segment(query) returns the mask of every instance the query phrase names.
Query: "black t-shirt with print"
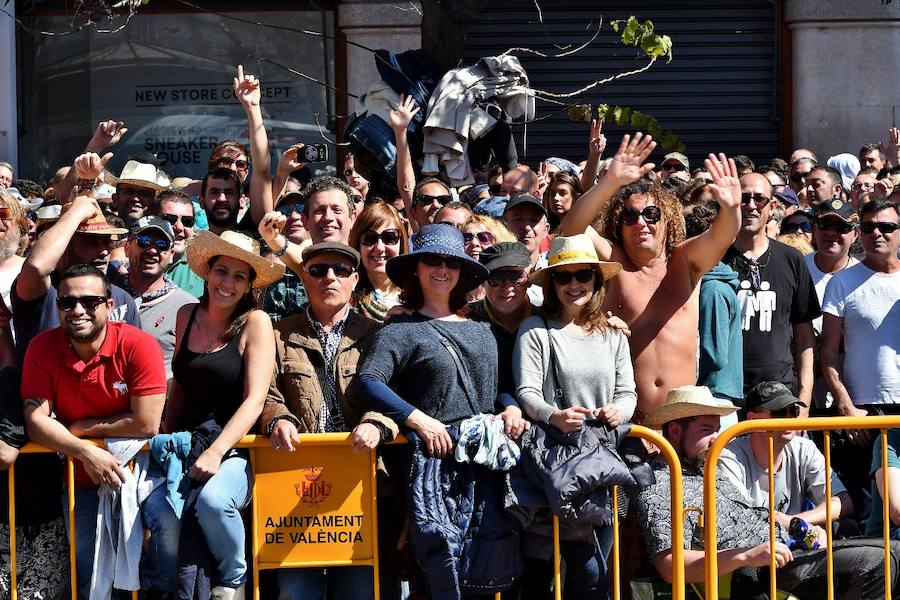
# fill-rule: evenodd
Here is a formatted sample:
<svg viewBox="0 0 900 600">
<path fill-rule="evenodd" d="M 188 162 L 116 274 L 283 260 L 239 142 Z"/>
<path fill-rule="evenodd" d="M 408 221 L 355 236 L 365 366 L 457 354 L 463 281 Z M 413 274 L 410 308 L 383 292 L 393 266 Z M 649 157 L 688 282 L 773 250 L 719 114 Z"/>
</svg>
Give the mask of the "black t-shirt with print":
<svg viewBox="0 0 900 600">
<path fill-rule="evenodd" d="M 723 260 L 738 273 L 740 282 L 737 294 L 741 304 L 742 315 L 744 371 L 744 393 L 761 381 L 780 381 L 796 392 L 793 355 L 791 351 L 793 324 L 809 322 L 821 314 L 820 306 L 811 277 L 801 253 L 795 249 L 770 238 L 768 250 L 756 261 L 751 261 L 733 246 L 728 249 Z"/>
</svg>

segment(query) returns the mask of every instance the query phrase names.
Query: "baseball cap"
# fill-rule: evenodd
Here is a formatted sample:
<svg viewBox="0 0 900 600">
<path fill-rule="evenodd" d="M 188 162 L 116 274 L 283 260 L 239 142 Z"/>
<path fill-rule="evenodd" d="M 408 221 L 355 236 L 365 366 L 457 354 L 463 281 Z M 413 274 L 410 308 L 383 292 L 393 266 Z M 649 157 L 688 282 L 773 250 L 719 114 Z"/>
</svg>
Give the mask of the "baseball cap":
<svg viewBox="0 0 900 600">
<path fill-rule="evenodd" d="M 820 202 L 816 207 L 816 213 L 819 218 L 830 216 L 835 216 L 848 223 L 858 223 L 859 217 L 856 211 L 853 207 L 851 203 L 842 200 L 838 198 L 833 199 Z"/>
<path fill-rule="evenodd" d="M 171 224 L 160 217 L 156 216 L 144 216 L 137 220 L 132 226 L 129 232 L 132 237 L 151 229 L 159 230 L 170 242 L 174 242 L 174 233 Z"/>
<path fill-rule="evenodd" d="M 318 255 L 326 253 L 333 253 L 341 255 L 351 260 L 354 268 L 358 268 L 360 263 L 360 254 L 353 248 L 343 243 L 326 241 L 306 247 L 302 253 L 302 258 L 305 263 Z"/>
<path fill-rule="evenodd" d="M 479 256 L 479 260 L 491 273 L 502 268 L 526 268 L 530 266 L 531 262 L 531 258 L 530 253 L 525 245 L 520 242 L 500 242 L 482 250 Z"/>
<path fill-rule="evenodd" d="M 794 190 L 784 185 L 781 190 L 773 191 L 773 196 L 782 201 L 793 206 L 799 206 L 800 204 L 799 198 Z"/>
<path fill-rule="evenodd" d="M 504 209 L 504 214 L 512 208 L 516 206 L 524 205 L 528 204 L 537 207 L 546 216 L 546 210 L 541 200 L 532 195 L 525 193 L 520 193 L 511 196 Z"/>
<path fill-rule="evenodd" d="M 792 393 L 783 383 L 772 381 L 768 381 L 759 383 L 750 390 L 745 399 L 745 410 L 750 411 L 756 411 L 762 409 L 770 411 L 777 411 L 795 404 L 803 404 L 801 400 L 792 394 Z"/>
<path fill-rule="evenodd" d="M 672 152 L 665 155 L 662 163 L 663 165 L 668 161 L 673 160 L 679 163 L 685 167 L 685 169 L 690 169 L 689 162 L 687 156 L 679 152 Z"/>
</svg>

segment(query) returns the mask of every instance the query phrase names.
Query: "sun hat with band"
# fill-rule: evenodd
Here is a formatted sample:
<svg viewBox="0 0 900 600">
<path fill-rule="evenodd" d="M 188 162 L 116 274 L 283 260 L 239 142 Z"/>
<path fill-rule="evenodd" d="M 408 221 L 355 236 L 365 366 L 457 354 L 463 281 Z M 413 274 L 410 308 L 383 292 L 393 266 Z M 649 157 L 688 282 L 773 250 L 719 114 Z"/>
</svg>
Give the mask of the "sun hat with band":
<svg viewBox="0 0 900 600">
<path fill-rule="evenodd" d="M 245 235 L 228 229 L 219 236 L 207 230 L 201 230 L 186 242 L 186 254 L 187 262 L 192 271 L 203 279 L 209 271 L 209 261 L 215 256 L 227 256 L 247 263 L 257 274 L 252 284 L 254 288 L 262 288 L 277 281 L 283 277 L 285 270 L 284 265 L 275 263 L 261 256 L 259 242 Z"/>
<path fill-rule="evenodd" d="M 665 423 L 684 418 L 709 415 L 718 416 L 730 415 L 738 410 L 735 406 L 728 402 L 714 398 L 708 387 L 688 385 L 671 389 L 668 393 L 665 401 L 648 414 L 643 424 L 648 427 L 655 428 L 661 428 Z"/>
<path fill-rule="evenodd" d="M 158 192 L 170 187 L 170 182 L 167 176 L 154 165 L 133 160 L 129 160 L 125 165 L 118 177 L 107 171 L 103 176 L 104 182 L 116 187 L 121 184 L 126 184 L 141 188 L 148 188 Z"/>
<path fill-rule="evenodd" d="M 571 236 L 557 236 L 552 242 L 547 258 L 547 266 L 531 274 L 529 278 L 532 283 L 542 285 L 547 274 L 555 268 L 575 264 L 591 264 L 602 276 L 605 281 L 617 275 L 622 267 L 620 263 L 600 260 L 597 254 L 592 241 L 585 233 Z"/>
<path fill-rule="evenodd" d="M 444 224 L 430 224 L 421 228 L 411 239 L 412 251 L 406 254 L 402 254 L 389 259 L 386 264 L 386 272 L 390 280 L 398 286 L 402 286 L 410 269 L 414 268 L 421 256 L 429 254 L 456 258 L 460 260 L 462 264 L 461 274 L 466 291 L 470 291 L 485 281 L 489 274 L 488 268 L 474 260 L 465 253 L 463 235 L 455 226 Z"/>
<path fill-rule="evenodd" d="M 75 233 L 86 234 L 101 235 L 120 236 L 128 233 L 128 229 L 124 228 L 115 227 L 109 224 L 101 211 L 98 211 L 94 216 L 80 223 Z M 65 214 L 71 207 L 74 203 L 69 203 L 61 208 L 60 215 Z"/>
</svg>

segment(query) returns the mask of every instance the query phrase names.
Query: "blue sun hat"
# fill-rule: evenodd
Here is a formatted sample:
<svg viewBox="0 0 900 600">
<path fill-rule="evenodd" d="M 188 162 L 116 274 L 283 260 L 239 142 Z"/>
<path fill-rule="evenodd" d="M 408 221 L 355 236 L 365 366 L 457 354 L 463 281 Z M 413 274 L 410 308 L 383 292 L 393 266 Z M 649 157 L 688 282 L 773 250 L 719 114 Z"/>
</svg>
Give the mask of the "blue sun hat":
<svg viewBox="0 0 900 600">
<path fill-rule="evenodd" d="M 462 261 L 461 277 L 464 282 L 466 291 L 471 291 L 487 279 L 489 272 L 485 266 L 474 260 L 465 253 L 463 235 L 456 227 L 446 224 L 430 224 L 421 228 L 411 239 L 412 252 L 406 254 L 402 254 L 389 259 L 386 265 L 386 272 L 390 280 L 398 286 L 402 286 L 409 270 L 415 267 L 420 256 L 427 254 L 433 254 L 458 258 Z"/>
</svg>

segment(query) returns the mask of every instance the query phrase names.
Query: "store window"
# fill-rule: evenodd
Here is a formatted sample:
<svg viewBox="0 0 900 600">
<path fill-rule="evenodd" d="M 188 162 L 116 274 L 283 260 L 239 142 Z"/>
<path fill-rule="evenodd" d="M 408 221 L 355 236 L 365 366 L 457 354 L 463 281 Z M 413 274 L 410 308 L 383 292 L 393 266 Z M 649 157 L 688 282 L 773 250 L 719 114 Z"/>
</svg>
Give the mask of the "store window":
<svg viewBox="0 0 900 600">
<path fill-rule="evenodd" d="M 326 45 L 329 59 L 334 56 L 332 39 L 246 23 L 204 12 L 140 12 L 118 33 L 98 33 L 93 27 L 65 36 L 35 36 L 20 31 L 18 42 L 20 137 L 20 170 L 24 176 L 46 181 L 81 152 L 100 120 L 123 120 L 129 129 L 122 142 L 110 149 L 115 154 L 110 169 L 117 173 L 128 158 L 151 154 L 165 162 L 163 169 L 171 176 L 203 177 L 210 151 L 221 140 L 236 139 L 247 145 L 248 133 L 243 109 L 232 94 L 232 80 L 238 63 L 262 82 L 262 105 L 274 166 L 282 151 L 294 143 L 323 143 L 315 116 L 317 112 L 323 129 L 328 121 L 326 88 L 265 61 L 273 61 L 326 83 Z M 238 11 L 227 13 L 243 20 L 316 31 L 333 32 L 332 11 Z M 36 30 L 66 31 L 72 18 L 59 15 L 30 15 L 29 24 Z M 330 60 L 327 67 L 330 74 L 335 68 Z"/>
</svg>

